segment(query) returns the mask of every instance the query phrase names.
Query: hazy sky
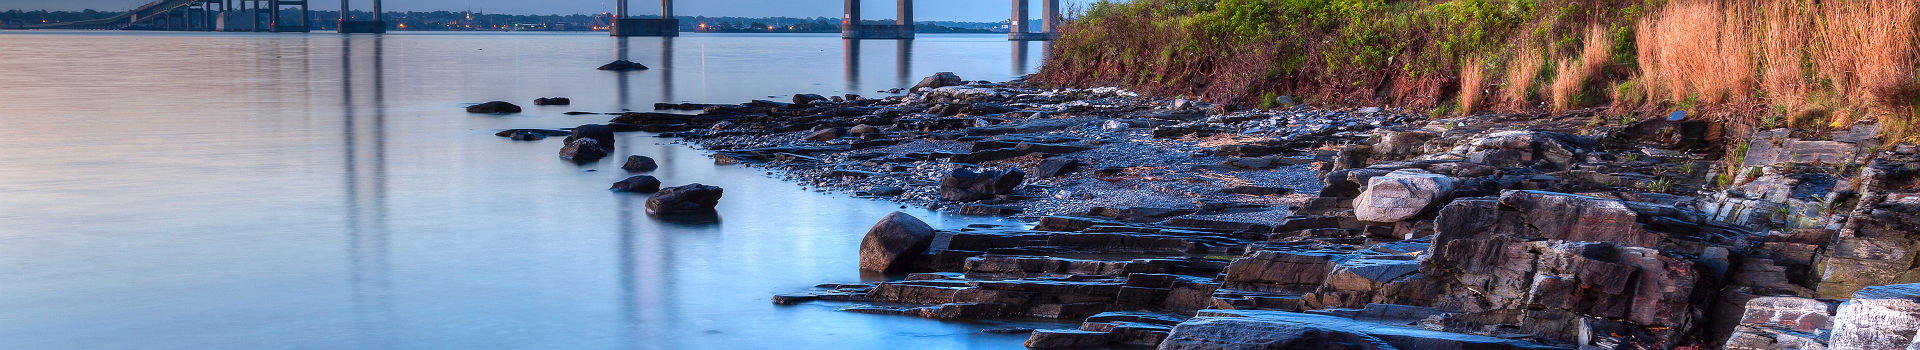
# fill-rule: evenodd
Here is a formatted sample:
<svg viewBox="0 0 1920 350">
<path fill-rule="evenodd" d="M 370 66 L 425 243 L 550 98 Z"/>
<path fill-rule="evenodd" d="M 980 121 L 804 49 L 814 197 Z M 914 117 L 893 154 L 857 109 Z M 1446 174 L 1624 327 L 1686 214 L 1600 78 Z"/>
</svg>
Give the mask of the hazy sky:
<svg viewBox="0 0 1920 350">
<path fill-rule="evenodd" d="M 382 6 L 388 11 L 483 10 L 489 13 L 528 14 L 568 14 L 610 12 L 616 3 L 612 0 L 383 0 Z M 768 17 L 776 16 L 799 17 L 840 17 L 843 0 L 681 0 L 675 2 L 675 13 L 681 15 Z M 919 0 L 914 3 L 916 20 L 1003 21 L 1011 15 L 1011 0 Z M 88 9 L 120 11 L 133 8 L 153 0 L 0 0 L 0 11 L 16 9 L 27 10 L 75 10 Z M 868 18 L 892 18 L 896 6 L 894 0 L 864 0 L 863 9 Z M 634 14 L 658 14 L 658 2 L 652 0 L 628 0 Z M 340 6 L 338 0 L 311 0 L 313 9 L 335 10 Z M 371 0 L 351 0 L 354 8 L 363 9 L 371 4 Z M 1039 0 L 1030 0 L 1033 6 L 1032 17 L 1039 17 Z M 1067 4 L 1088 2 L 1086 0 L 1065 0 Z"/>
</svg>

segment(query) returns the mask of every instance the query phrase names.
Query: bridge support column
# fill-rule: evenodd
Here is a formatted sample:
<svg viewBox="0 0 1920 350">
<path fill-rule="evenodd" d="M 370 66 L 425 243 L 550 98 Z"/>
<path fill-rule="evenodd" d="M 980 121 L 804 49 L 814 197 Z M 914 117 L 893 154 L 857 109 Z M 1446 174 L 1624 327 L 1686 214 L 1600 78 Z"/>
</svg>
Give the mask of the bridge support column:
<svg viewBox="0 0 1920 350">
<path fill-rule="evenodd" d="M 1037 33 L 1031 32 L 1028 24 L 1029 16 L 1029 0 L 1013 0 L 1013 16 L 1010 27 L 1009 40 L 1051 40 L 1058 36 L 1061 17 L 1059 11 L 1059 0 L 1043 0 L 1043 10 L 1041 22 L 1042 31 Z"/>
<path fill-rule="evenodd" d="M 617 0 L 614 24 L 609 30 L 609 34 L 616 37 L 637 36 L 649 36 L 668 37 L 679 36 L 679 24 L 677 19 L 672 16 L 672 0 L 661 0 L 661 16 L 656 19 L 630 18 L 627 14 L 628 0 Z"/>
<path fill-rule="evenodd" d="M 371 20 L 363 21 L 359 21 L 351 20 L 349 14 L 349 0 L 342 0 L 341 10 L 339 24 L 337 32 L 342 34 L 361 33 L 383 33 L 386 31 L 385 24 L 381 19 L 381 7 L 380 0 L 373 0 L 373 15 Z"/>
<path fill-rule="evenodd" d="M 842 26 L 843 39 L 913 39 L 915 35 L 912 11 L 912 0 L 898 0 L 898 17 L 893 25 L 879 24 L 871 25 L 862 23 L 860 5 L 860 0 L 845 0 L 845 15 Z"/>
</svg>

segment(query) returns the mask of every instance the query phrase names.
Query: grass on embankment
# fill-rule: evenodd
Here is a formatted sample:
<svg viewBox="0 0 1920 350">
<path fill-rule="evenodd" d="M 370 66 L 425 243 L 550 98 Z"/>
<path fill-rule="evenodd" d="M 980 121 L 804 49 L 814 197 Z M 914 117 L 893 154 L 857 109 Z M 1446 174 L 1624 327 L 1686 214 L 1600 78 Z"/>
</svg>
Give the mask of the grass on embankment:
<svg viewBox="0 0 1920 350">
<path fill-rule="evenodd" d="M 1740 129 L 1779 127 L 1822 128 L 1871 119 L 1883 123 L 1882 133 L 1899 140 L 1920 135 L 1920 82 L 1915 81 L 1920 46 L 1920 3 L 1905 0 L 1242 0 L 1135 0 L 1127 2 L 1098 1 L 1068 24 L 1036 82 L 1077 85 L 1117 85 L 1162 96 L 1188 96 L 1252 106 L 1268 106 L 1281 94 L 1318 105 L 1392 104 L 1447 115 L 1483 112 L 1554 112 L 1603 106 L 1612 115 L 1653 114 L 1680 108 L 1719 118 Z"/>
</svg>

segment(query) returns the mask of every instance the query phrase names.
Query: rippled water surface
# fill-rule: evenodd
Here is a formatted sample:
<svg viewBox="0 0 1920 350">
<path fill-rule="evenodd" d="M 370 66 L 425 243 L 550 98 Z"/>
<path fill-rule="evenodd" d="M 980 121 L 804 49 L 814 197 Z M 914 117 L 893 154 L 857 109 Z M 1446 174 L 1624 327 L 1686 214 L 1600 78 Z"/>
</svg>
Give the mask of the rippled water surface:
<svg viewBox="0 0 1920 350">
<path fill-rule="evenodd" d="M 565 111 L 649 110 L 654 102 L 734 102 L 797 93 L 863 93 L 906 85 L 936 71 L 953 71 L 968 79 L 1004 80 L 1037 68 L 1043 44 L 1014 44 L 997 35 L 923 35 L 919 40 L 846 42 L 833 35 L 709 35 L 619 40 L 601 33 L 277 34 L 0 31 L 0 186 L 0 349 L 417 348 L 495 349 L 846 348 L 1016 348 L 1025 336 L 981 334 L 979 329 L 1003 326 L 840 312 L 831 302 L 775 307 L 768 297 L 821 283 L 859 280 L 856 249 L 866 227 L 899 205 L 821 194 L 736 166 L 715 166 L 705 154 L 643 134 L 622 134 L 613 158 L 579 167 L 556 158 L 560 139 L 520 143 L 491 135 L 500 128 L 559 127 L 606 121 L 606 116 L 564 116 Z M 656 157 L 668 186 L 696 182 L 726 187 L 717 222 L 664 222 L 644 215 L 642 196 L 608 192 L 607 185 L 626 176 L 616 161 L 632 154 Z M 466 114 L 462 105 L 504 99 L 528 107 L 527 113 L 505 116 Z M 619 74 L 592 69 L 622 56 L 654 69 Z M 908 210 L 940 228 L 983 221 Z M 571 96 L 571 107 L 533 107 L 529 101 L 542 96 Z"/>
</svg>

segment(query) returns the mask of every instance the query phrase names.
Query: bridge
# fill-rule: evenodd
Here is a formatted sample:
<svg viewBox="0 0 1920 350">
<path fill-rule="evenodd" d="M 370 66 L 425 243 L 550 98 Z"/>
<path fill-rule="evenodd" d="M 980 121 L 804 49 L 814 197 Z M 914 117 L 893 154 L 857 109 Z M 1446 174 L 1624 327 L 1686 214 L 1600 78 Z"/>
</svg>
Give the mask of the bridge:
<svg viewBox="0 0 1920 350">
<path fill-rule="evenodd" d="M 311 26 L 307 21 L 309 11 L 307 0 L 157 0 L 112 17 L 92 20 L 47 24 L 25 27 L 29 29 L 87 29 L 132 30 L 307 32 Z M 298 21 L 285 21 L 290 18 L 282 12 L 298 10 Z"/>
<path fill-rule="evenodd" d="M 143 29 L 148 30 L 309 32 L 311 27 L 308 0 L 156 0 L 114 17 L 92 20 L 29 26 L 28 29 Z M 897 0 L 897 15 L 892 24 L 868 24 L 862 16 L 862 0 L 844 0 L 842 37 L 846 39 L 912 39 L 915 35 L 913 16 L 913 0 Z M 635 18 L 628 15 L 628 0 L 618 0 L 609 34 L 613 36 L 678 36 L 680 27 L 673 15 L 673 0 L 661 0 L 661 14 L 656 18 Z M 1011 10 L 1009 40 L 1050 40 L 1057 37 L 1061 19 L 1060 0 L 1042 0 L 1041 30 L 1035 33 L 1029 28 L 1031 0 L 1011 0 Z M 350 17 L 350 0 L 341 0 L 338 33 L 384 33 L 387 25 L 382 19 L 381 0 L 372 0 L 372 19 L 356 20 Z M 298 22 L 284 21 L 283 13 L 297 7 Z"/>
</svg>

